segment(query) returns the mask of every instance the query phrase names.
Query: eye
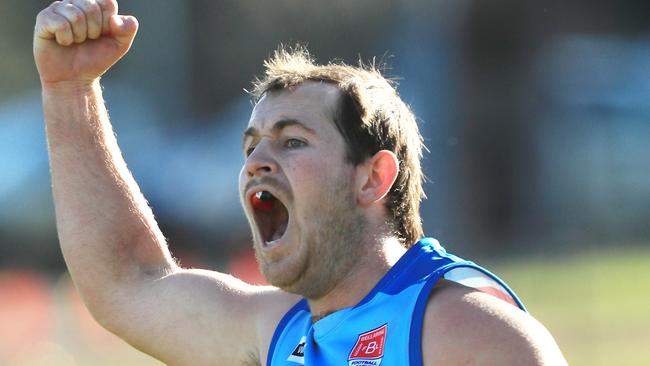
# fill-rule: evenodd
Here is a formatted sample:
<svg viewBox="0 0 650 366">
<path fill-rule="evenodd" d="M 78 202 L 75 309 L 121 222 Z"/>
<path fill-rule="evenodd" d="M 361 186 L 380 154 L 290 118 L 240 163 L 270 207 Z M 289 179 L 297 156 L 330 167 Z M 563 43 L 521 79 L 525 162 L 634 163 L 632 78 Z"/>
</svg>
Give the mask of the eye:
<svg viewBox="0 0 650 366">
<path fill-rule="evenodd" d="M 247 157 L 251 155 L 255 148 L 256 147 L 252 145 L 248 147 L 245 151 L 245 157 Z"/>
<path fill-rule="evenodd" d="M 303 141 L 295 138 L 290 138 L 285 141 L 285 146 L 288 148 L 299 148 L 305 146 L 306 146 L 306 142 Z"/>
</svg>

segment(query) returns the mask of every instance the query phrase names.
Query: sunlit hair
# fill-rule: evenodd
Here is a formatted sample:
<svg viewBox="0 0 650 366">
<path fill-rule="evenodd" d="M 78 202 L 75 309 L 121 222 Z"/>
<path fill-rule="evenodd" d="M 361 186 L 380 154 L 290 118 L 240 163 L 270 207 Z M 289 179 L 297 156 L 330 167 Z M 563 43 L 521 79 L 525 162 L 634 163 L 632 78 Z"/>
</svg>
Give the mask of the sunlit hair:
<svg viewBox="0 0 650 366">
<path fill-rule="evenodd" d="M 266 92 L 280 90 L 298 85 L 306 81 L 315 81 L 331 83 L 339 88 L 342 94 L 334 122 L 347 144 L 347 158 L 352 164 L 357 165 L 365 161 L 379 151 L 385 149 L 395 153 L 399 162 L 399 172 L 397 178 L 388 195 L 387 208 L 390 213 L 389 222 L 405 246 L 409 247 L 424 235 L 419 210 L 420 202 L 425 196 L 422 186 L 423 178 L 420 162 L 424 145 L 416 123 L 415 117 L 410 109 L 401 99 L 396 91 L 394 82 L 385 78 L 375 64 L 367 65 L 361 63 L 357 68 L 338 62 L 332 62 L 325 65 L 317 65 L 305 47 L 297 46 L 292 48 L 280 47 L 264 64 L 265 70 L 263 75 L 254 81 L 251 93 L 256 103 Z"/>
</svg>

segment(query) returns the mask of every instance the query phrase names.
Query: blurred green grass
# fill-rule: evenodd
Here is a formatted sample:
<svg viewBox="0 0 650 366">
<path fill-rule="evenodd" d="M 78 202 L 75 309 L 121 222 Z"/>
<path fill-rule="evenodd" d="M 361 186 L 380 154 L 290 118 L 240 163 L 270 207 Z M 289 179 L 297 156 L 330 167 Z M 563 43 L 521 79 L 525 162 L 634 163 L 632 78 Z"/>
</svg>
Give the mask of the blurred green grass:
<svg viewBox="0 0 650 366">
<path fill-rule="evenodd" d="M 637 246 L 620 249 L 614 248 L 589 252 L 578 255 L 564 256 L 559 259 L 527 258 L 509 259 L 499 263 L 483 263 L 507 282 L 523 300 L 529 311 L 551 331 L 571 365 L 615 365 L 619 366 L 650 365 L 650 248 Z M 55 330 L 45 342 L 33 347 L 19 358 L 0 360 L 2 366 L 161 366 L 161 363 L 135 350 L 95 324 L 78 300 L 68 277 L 64 276 L 56 282 L 52 288 L 55 300 L 56 322 Z"/>
<path fill-rule="evenodd" d="M 490 267 L 512 287 L 523 300 L 530 313 L 543 323 L 552 332 L 570 365 L 650 365 L 650 248 L 637 247 L 609 248 L 552 260 L 528 259 L 505 263 L 495 263 Z"/>
</svg>

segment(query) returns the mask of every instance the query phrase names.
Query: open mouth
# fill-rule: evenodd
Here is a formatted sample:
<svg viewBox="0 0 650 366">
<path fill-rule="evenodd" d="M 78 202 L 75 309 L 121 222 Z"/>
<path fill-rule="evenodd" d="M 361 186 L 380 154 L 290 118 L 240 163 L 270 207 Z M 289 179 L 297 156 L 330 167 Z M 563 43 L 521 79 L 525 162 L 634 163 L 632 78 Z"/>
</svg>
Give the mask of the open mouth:
<svg viewBox="0 0 650 366">
<path fill-rule="evenodd" d="M 267 247 L 277 243 L 284 234 L 287 228 L 289 215 L 286 207 L 281 201 L 268 191 L 260 191 L 251 195 L 250 199 L 254 212 L 254 216 L 263 242 Z"/>
</svg>

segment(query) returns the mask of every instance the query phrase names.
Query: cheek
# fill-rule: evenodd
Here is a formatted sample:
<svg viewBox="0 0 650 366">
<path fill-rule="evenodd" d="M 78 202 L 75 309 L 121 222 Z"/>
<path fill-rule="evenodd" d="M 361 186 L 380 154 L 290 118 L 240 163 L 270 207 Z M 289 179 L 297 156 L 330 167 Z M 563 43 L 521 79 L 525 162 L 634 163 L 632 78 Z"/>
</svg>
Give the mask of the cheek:
<svg viewBox="0 0 650 366">
<path fill-rule="evenodd" d="M 300 160 L 300 164 L 289 167 L 290 171 L 290 178 L 294 193 L 296 207 L 306 209 L 302 214 L 312 215 L 319 211 L 323 210 L 337 198 L 332 195 L 338 195 L 345 191 L 349 191 L 350 179 L 349 172 L 343 164 L 329 159 L 325 155 L 325 158 L 313 158 Z"/>
<path fill-rule="evenodd" d="M 328 181 L 332 179 L 336 173 L 332 163 L 321 157 L 310 156 L 306 156 L 295 160 L 285 166 L 285 171 L 287 178 L 293 189 L 295 195 L 306 197 L 312 197 L 319 192 Z"/>
</svg>

